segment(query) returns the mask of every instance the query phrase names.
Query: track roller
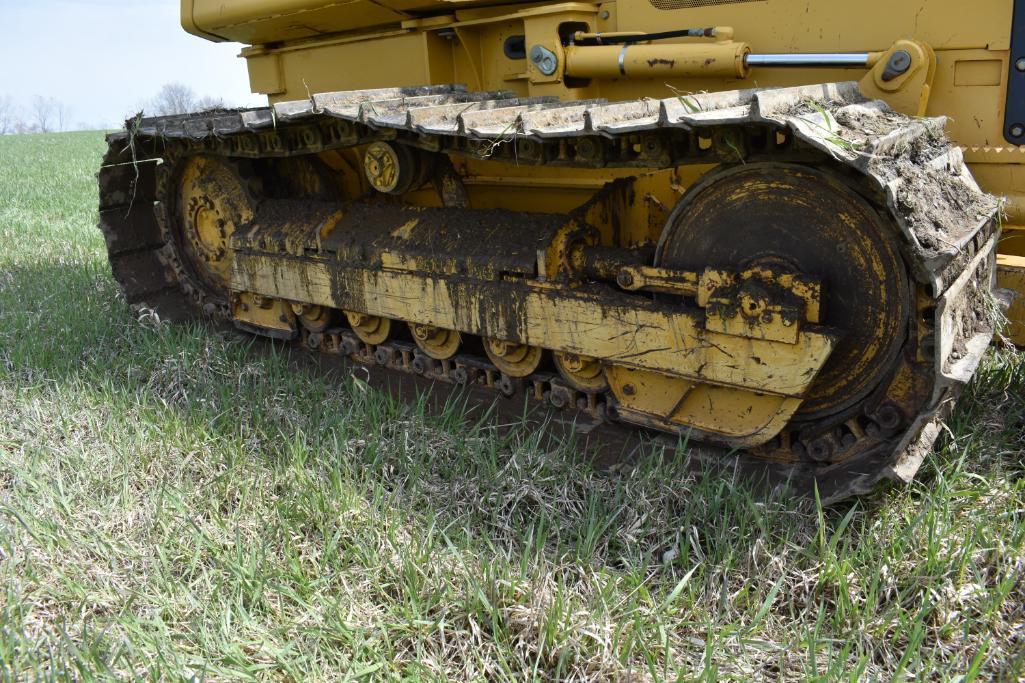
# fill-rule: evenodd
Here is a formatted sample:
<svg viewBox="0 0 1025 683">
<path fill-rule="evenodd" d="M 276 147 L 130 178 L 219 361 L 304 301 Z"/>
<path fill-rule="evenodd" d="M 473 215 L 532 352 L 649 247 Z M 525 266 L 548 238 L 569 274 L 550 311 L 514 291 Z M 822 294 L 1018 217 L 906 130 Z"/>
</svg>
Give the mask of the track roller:
<svg viewBox="0 0 1025 683">
<path fill-rule="evenodd" d="M 569 353 L 555 352 L 553 356 L 556 367 L 564 379 L 574 388 L 585 393 L 600 393 L 608 389 L 608 383 L 605 377 L 601 363 L 596 359 L 586 356 Z"/>
<path fill-rule="evenodd" d="M 461 335 L 457 331 L 445 329 L 429 325 L 410 323 L 409 328 L 416 344 L 426 355 L 437 360 L 445 360 L 454 356 L 458 350 L 461 342 Z"/>
<path fill-rule="evenodd" d="M 535 372 L 541 363 L 543 352 L 541 348 L 497 339 L 487 339 L 484 344 L 485 350 L 488 357 L 497 368 L 510 377 L 519 378 L 527 377 Z"/>
<path fill-rule="evenodd" d="M 351 311 L 345 311 L 346 317 L 354 332 L 360 340 L 369 345 L 381 344 L 389 338 L 391 331 L 391 319 Z"/>
<path fill-rule="evenodd" d="M 322 332 L 330 326 L 332 320 L 331 309 L 321 306 L 297 303 L 293 303 L 291 307 L 297 318 L 304 328 L 311 332 Z"/>
</svg>

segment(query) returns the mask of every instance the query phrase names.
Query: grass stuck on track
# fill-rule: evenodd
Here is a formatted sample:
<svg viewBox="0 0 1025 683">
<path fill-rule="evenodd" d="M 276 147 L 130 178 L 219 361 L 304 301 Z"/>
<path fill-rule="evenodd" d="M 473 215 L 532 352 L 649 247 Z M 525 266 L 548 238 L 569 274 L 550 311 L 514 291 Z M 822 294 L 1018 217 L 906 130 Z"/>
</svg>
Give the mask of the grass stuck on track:
<svg viewBox="0 0 1025 683">
<path fill-rule="evenodd" d="M 610 472 L 596 471 L 568 452 L 542 448 L 533 431 L 498 432 L 462 418 L 457 406 L 438 412 L 402 404 L 353 380 L 335 380 L 233 334 L 192 326 L 172 327 L 134 319 L 111 278 L 96 220 L 95 174 L 104 143 L 96 132 L 0 138 L 0 678 L 168 678 L 304 680 L 714 680 L 1017 679 L 1025 670 L 1025 493 L 1022 453 L 1025 427 L 1025 361 L 1007 352 L 992 352 L 918 481 L 825 511 L 806 501 L 766 500 L 740 482 L 688 469 L 687 452 L 654 455 Z"/>
</svg>

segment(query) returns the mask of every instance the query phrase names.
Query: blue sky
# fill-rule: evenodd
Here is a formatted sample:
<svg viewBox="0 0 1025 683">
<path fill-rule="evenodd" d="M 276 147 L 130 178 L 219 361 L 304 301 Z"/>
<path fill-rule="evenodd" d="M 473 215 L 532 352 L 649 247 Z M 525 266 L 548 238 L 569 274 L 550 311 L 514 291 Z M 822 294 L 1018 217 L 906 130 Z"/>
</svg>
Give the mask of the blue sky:
<svg viewBox="0 0 1025 683">
<path fill-rule="evenodd" d="M 215 44 L 185 33 L 179 22 L 179 0 L 0 0 L 0 95 L 9 95 L 25 109 L 34 95 L 54 96 L 70 107 L 70 125 L 90 128 L 118 126 L 127 115 L 137 110 L 167 82 L 178 81 L 187 84 L 200 95 L 220 96 L 235 105 L 260 104 L 265 99 L 250 94 L 244 60 L 236 58 L 241 46 L 237 44 Z"/>
</svg>

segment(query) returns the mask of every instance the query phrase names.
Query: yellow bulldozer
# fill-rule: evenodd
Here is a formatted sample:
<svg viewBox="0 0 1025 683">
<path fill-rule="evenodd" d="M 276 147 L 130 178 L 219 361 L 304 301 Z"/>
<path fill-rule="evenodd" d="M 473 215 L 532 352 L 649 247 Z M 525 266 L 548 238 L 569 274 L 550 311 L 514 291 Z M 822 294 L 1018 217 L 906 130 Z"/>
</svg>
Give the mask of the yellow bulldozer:
<svg viewBox="0 0 1025 683">
<path fill-rule="evenodd" d="M 100 220 L 115 275 L 130 303 L 172 318 L 194 313 L 361 364 L 538 401 L 603 421 L 725 445 L 753 460 L 835 482 L 833 498 L 864 492 L 884 478 L 910 480 L 940 431 L 940 422 L 976 368 L 1006 311 L 1005 339 L 1025 342 L 1025 306 L 1007 290 L 1025 291 L 1025 0 L 839 3 L 801 0 L 618 0 L 587 2 L 520 2 L 505 0 L 181 0 L 183 28 L 206 40 L 243 42 L 252 92 L 267 95 L 267 107 L 132 119 L 110 142 L 99 176 Z"/>
</svg>

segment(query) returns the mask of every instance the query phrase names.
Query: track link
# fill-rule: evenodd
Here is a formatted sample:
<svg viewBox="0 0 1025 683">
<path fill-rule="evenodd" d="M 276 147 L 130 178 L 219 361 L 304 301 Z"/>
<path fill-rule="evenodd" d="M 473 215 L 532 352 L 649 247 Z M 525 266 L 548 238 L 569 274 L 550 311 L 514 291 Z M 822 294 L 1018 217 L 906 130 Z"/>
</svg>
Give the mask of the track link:
<svg viewBox="0 0 1025 683">
<path fill-rule="evenodd" d="M 128 121 L 127 129 L 108 137 L 109 148 L 100 171 L 100 227 L 107 241 L 112 270 L 129 303 L 174 319 L 198 312 L 216 319 L 230 319 L 229 303 L 207 294 L 183 264 L 167 204 L 170 169 L 176 159 L 198 153 L 242 159 L 300 156 L 379 141 L 397 141 L 432 152 L 534 164 L 585 168 L 614 167 L 652 170 L 682 165 L 777 160 L 827 166 L 851 178 L 898 227 L 902 253 L 918 290 L 918 329 L 909 330 L 909 366 L 928 376 L 919 380 L 926 395 L 915 413 L 894 424 L 891 414 L 869 413 L 848 428 L 835 427 L 828 438 L 843 450 L 828 462 L 817 461 L 807 443 L 787 436 L 762 455 L 778 460 L 777 471 L 800 480 L 807 491 L 814 480 L 828 502 L 867 492 L 882 478 L 909 480 L 939 433 L 939 424 L 963 384 L 971 377 L 993 333 L 985 314 L 993 281 L 997 202 L 981 192 L 965 167 L 960 151 L 943 138 L 943 120 L 912 120 L 860 95 L 854 82 L 787 89 L 737 91 L 612 103 L 602 101 L 562 103 L 543 98 L 517 98 L 507 93 L 470 93 L 455 85 L 317 94 L 307 101 L 280 103 L 269 107 Z M 523 392 L 554 407 L 580 410 L 601 421 L 615 418 L 615 406 L 599 395 L 580 393 L 547 372 L 516 380 L 502 374 L 485 356 L 462 355 L 435 362 L 404 342 L 367 346 L 346 329 L 334 328 L 316 334 L 304 331 L 298 343 L 309 349 L 348 356 L 354 361 L 451 383 L 485 387 L 507 396 Z"/>
</svg>

